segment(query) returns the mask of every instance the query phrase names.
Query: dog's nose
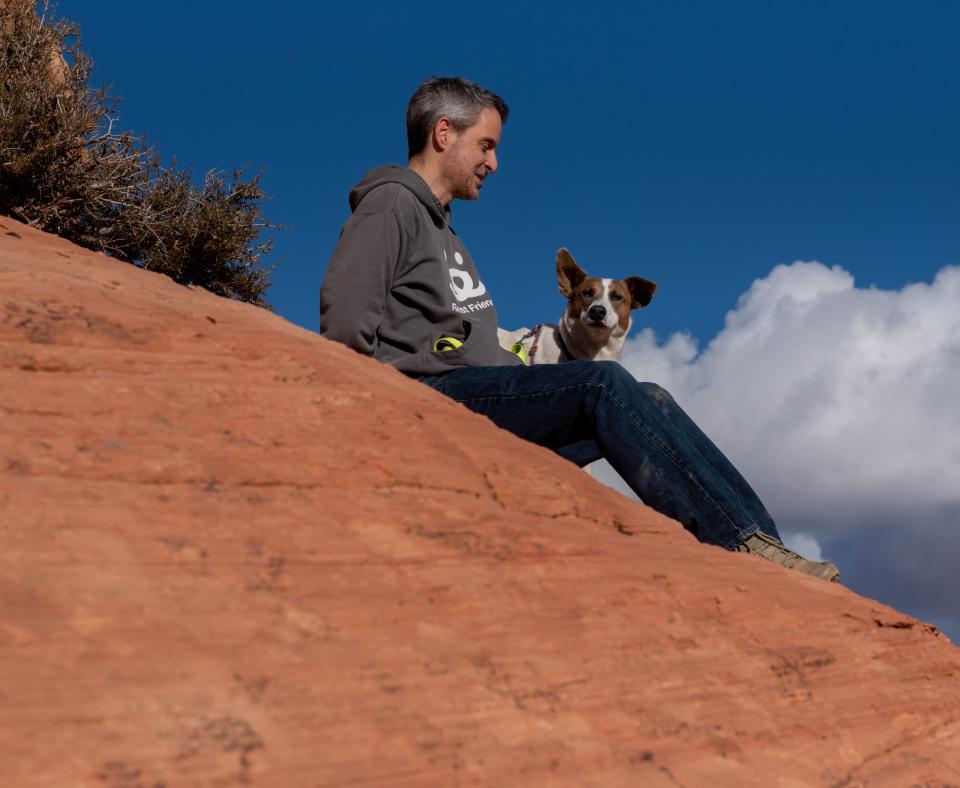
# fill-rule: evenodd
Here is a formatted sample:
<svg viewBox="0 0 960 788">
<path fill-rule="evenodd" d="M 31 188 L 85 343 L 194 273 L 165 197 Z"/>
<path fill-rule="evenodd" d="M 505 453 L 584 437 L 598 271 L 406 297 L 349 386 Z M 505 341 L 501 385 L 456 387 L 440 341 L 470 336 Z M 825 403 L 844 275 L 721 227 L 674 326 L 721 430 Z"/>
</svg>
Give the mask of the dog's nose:
<svg viewBox="0 0 960 788">
<path fill-rule="evenodd" d="M 604 320 L 606 313 L 605 307 L 601 305 L 594 305 L 589 308 L 588 315 L 590 319 L 598 322 Z"/>
</svg>

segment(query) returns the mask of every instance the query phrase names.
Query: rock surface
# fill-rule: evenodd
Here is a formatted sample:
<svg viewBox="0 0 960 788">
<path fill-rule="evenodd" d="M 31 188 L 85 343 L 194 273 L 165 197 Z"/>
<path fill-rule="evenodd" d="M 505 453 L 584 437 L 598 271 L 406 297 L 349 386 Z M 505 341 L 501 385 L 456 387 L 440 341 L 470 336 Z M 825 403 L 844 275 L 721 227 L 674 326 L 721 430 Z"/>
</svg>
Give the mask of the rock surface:
<svg viewBox="0 0 960 788">
<path fill-rule="evenodd" d="M 0 219 L 0 747 L 0 785 L 364 785 L 832 786 L 960 784 L 960 651 L 931 627 L 837 586 L 695 542 L 675 523 L 615 493 L 544 449 L 522 442 L 415 381 L 256 308 L 222 299 L 86 251 L 7 219 Z"/>
</svg>

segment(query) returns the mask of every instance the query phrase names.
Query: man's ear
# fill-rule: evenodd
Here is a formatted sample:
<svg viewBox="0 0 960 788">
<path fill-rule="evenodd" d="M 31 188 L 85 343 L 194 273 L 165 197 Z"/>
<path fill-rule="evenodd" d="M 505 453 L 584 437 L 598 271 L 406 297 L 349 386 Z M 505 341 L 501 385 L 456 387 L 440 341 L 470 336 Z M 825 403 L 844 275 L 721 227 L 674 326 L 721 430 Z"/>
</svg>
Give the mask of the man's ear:
<svg viewBox="0 0 960 788">
<path fill-rule="evenodd" d="M 650 302 L 657 288 L 657 284 L 651 281 L 641 277 L 632 276 L 626 278 L 624 281 L 631 295 L 631 309 L 641 308 L 647 306 Z"/>
<path fill-rule="evenodd" d="M 583 282 L 587 275 L 579 266 L 575 261 L 570 252 L 565 248 L 560 248 L 557 253 L 556 260 L 557 277 L 560 291 L 565 297 L 569 298 L 577 287 Z"/>
<path fill-rule="evenodd" d="M 445 150 L 454 142 L 455 132 L 449 118 L 445 117 L 441 117 L 434 126 L 431 140 L 435 149 L 439 152 Z"/>
</svg>

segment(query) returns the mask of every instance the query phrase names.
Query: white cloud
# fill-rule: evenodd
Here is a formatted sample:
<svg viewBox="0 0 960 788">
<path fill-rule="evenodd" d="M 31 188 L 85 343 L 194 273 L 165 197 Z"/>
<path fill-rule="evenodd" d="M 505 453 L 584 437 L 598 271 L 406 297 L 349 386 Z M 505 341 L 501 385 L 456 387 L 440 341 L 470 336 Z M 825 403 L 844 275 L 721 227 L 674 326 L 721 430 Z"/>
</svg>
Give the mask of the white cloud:
<svg viewBox="0 0 960 788">
<path fill-rule="evenodd" d="M 821 546 L 856 588 L 893 604 L 905 599 L 916 615 L 947 616 L 960 595 L 960 426 L 960 267 L 943 268 L 931 284 L 911 284 L 898 291 L 856 287 L 849 272 L 812 261 L 778 266 L 751 286 L 727 316 L 725 327 L 700 354 L 692 338 L 678 333 L 661 344 L 648 328 L 628 341 L 621 361 L 637 378 L 662 384 L 733 461 L 758 492 L 782 529 L 812 552 Z"/>
<path fill-rule="evenodd" d="M 821 547 L 817 540 L 809 534 L 784 531 L 781 535 L 786 546 L 813 561 L 820 561 L 824 560 Z"/>
</svg>

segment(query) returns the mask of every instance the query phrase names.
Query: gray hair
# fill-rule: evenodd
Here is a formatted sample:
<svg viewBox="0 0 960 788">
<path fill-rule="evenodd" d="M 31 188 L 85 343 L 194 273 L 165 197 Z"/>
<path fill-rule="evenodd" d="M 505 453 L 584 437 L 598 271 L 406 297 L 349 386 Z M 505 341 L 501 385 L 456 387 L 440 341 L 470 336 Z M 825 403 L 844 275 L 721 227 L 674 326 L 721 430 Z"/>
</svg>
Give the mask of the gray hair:
<svg viewBox="0 0 960 788">
<path fill-rule="evenodd" d="M 472 82 L 458 77 L 434 77 L 423 82 L 410 98 L 407 111 L 408 156 L 412 157 L 423 151 L 436 124 L 440 119 L 446 117 L 456 131 L 461 132 L 475 123 L 483 109 L 489 107 L 497 110 L 503 123 L 507 121 L 510 109 L 502 98 Z"/>
</svg>

